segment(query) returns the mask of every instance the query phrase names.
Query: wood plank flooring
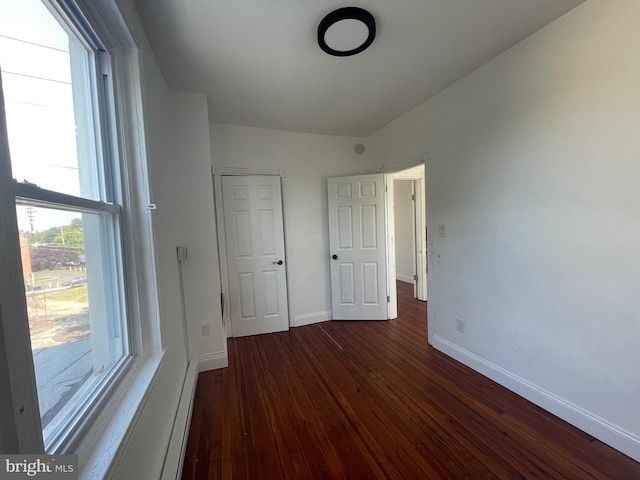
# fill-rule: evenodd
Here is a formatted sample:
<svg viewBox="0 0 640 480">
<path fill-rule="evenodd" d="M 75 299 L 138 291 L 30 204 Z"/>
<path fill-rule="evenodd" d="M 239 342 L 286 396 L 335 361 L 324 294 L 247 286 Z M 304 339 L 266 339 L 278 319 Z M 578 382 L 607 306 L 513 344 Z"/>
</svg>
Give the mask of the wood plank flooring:
<svg viewBox="0 0 640 480">
<path fill-rule="evenodd" d="M 183 480 L 202 479 L 494 479 L 640 479 L 640 464 L 428 346 L 426 336 L 426 304 L 412 299 L 410 284 L 398 283 L 399 319 L 385 322 L 328 322 L 295 328 L 288 332 L 229 340 L 229 368 L 200 374 L 183 472 Z"/>
</svg>

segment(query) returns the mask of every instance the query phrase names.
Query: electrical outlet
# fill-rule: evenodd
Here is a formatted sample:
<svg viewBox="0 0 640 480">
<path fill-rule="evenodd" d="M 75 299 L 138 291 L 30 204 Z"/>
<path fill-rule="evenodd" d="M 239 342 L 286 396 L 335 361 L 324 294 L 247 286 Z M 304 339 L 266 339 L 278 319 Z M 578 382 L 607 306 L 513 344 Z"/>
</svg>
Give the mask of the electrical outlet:
<svg viewBox="0 0 640 480">
<path fill-rule="evenodd" d="M 465 327 L 465 322 L 463 319 L 457 318 L 456 321 L 456 330 L 460 333 L 464 333 Z"/>
<path fill-rule="evenodd" d="M 201 335 L 204 336 L 209 336 L 210 334 L 210 324 L 202 324 L 201 327 Z"/>
</svg>

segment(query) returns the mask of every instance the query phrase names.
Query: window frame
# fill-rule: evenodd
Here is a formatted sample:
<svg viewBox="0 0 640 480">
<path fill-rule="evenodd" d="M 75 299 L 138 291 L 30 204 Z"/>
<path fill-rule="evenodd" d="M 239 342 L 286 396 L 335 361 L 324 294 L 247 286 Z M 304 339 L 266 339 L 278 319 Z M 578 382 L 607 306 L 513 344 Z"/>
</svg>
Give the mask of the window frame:
<svg viewBox="0 0 640 480">
<path fill-rule="evenodd" d="M 129 317 L 126 312 L 126 296 L 117 303 L 116 308 L 121 311 L 124 321 L 120 328 L 125 329 L 123 341 L 123 353 L 99 378 L 82 385 L 83 395 L 76 400 L 74 414 L 56 418 L 49 425 L 41 429 L 44 449 L 48 453 L 62 454 L 72 452 L 86 429 L 97 414 L 103 402 L 108 401 L 110 392 L 116 388 L 119 381 L 130 367 L 132 351 L 130 339 Z M 120 215 L 122 210 L 120 205 L 91 200 L 44 189 L 30 184 L 20 183 L 14 179 L 15 204 L 64 210 L 81 213 L 87 213 L 107 217 L 117 231 L 117 239 L 108 261 L 116 268 L 117 272 L 104 273 L 107 283 L 115 284 L 116 290 L 122 290 L 124 265 L 122 259 L 122 249 L 121 220 Z M 66 404 L 61 411 L 62 414 L 67 408 Z M 43 434 L 48 431 L 48 438 Z"/>
<path fill-rule="evenodd" d="M 4 452 L 23 453 L 43 452 L 42 437 L 22 278 L 16 213 L 15 209 L 16 199 L 33 199 L 59 208 L 74 200 L 74 208 L 96 209 L 120 216 L 124 288 L 127 293 L 126 310 L 129 334 L 129 356 L 123 359 L 127 366 L 115 375 L 106 392 L 106 400 L 93 408 L 92 415 L 77 419 L 82 429 L 58 445 L 63 451 L 79 454 L 81 476 L 91 478 L 105 476 L 124 449 L 155 381 L 155 377 L 164 355 L 160 327 L 152 212 L 156 208 L 150 200 L 143 103 L 142 60 L 138 45 L 142 39 L 133 37 L 137 27 L 134 13 L 120 6 L 117 0 L 50 0 L 67 24 L 80 25 L 83 36 L 88 32 L 100 40 L 111 58 L 109 63 L 102 54 L 99 67 L 110 75 L 105 94 L 98 97 L 102 108 L 111 100 L 113 107 L 113 118 L 104 123 L 112 134 L 102 136 L 103 148 L 119 158 L 119 166 L 111 165 L 118 180 L 105 186 L 122 204 L 118 205 L 65 195 L 13 181 L 10 172 L 4 103 L 0 107 L 0 233 L 0 265 L 6 273 L 0 276 L 0 334 L 0 385 L 5 386 L 0 394 L 0 447 Z"/>
</svg>

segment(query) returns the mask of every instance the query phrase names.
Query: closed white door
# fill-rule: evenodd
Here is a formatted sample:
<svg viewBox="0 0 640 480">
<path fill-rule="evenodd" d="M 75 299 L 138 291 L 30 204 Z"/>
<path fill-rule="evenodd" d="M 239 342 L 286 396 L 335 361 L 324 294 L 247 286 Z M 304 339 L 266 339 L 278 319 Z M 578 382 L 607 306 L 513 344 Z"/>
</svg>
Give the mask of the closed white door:
<svg viewBox="0 0 640 480">
<path fill-rule="evenodd" d="M 333 320 L 387 320 L 386 243 L 384 201 L 384 174 L 355 176 L 328 178 L 328 197 L 332 302 Z"/>
<path fill-rule="evenodd" d="M 288 330 L 289 326 L 288 316 L 283 223 L 280 178 L 273 176 L 226 176 L 222 179 L 229 282 L 230 312 L 233 337 L 267 333 Z"/>
</svg>

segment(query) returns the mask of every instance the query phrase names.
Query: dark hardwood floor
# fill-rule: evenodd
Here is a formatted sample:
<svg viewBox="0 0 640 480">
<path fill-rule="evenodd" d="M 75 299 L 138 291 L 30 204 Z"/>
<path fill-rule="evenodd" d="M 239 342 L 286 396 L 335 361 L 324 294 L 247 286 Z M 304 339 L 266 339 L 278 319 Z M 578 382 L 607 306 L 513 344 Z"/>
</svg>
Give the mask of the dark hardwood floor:
<svg viewBox="0 0 640 480">
<path fill-rule="evenodd" d="M 409 284 L 398 283 L 399 319 L 386 322 L 327 322 L 292 329 L 288 332 L 229 340 L 229 368 L 202 373 L 199 377 L 182 479 L 345 479 L 486 479 L 495 478 L 640 479 L 640 464 L 428 346 L 426 338 L 426 304 L 413 300 Z"/>
</svg>

